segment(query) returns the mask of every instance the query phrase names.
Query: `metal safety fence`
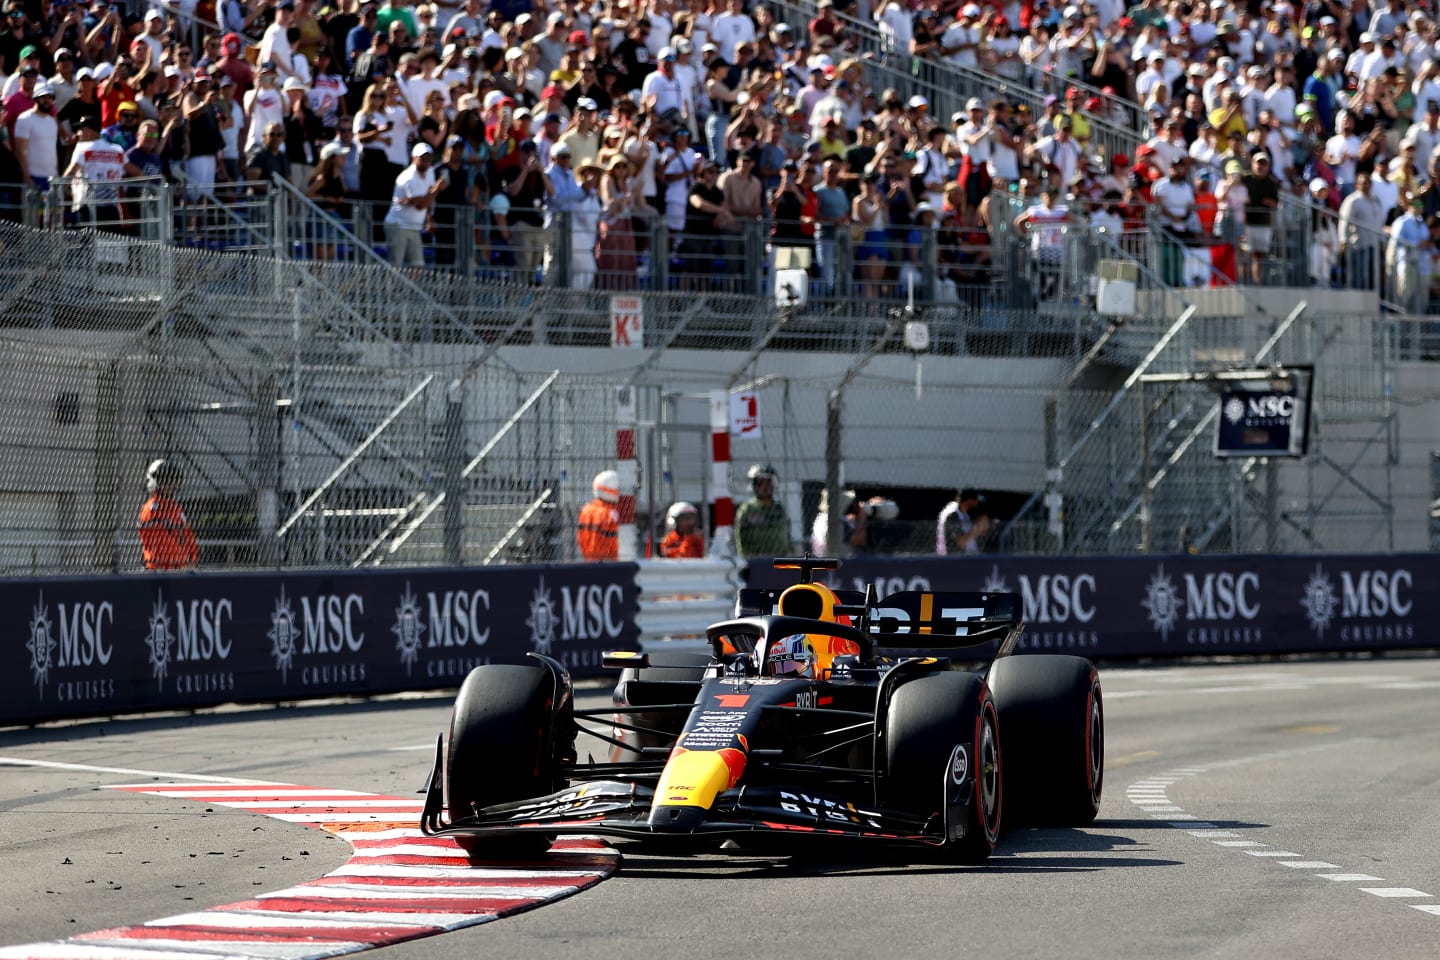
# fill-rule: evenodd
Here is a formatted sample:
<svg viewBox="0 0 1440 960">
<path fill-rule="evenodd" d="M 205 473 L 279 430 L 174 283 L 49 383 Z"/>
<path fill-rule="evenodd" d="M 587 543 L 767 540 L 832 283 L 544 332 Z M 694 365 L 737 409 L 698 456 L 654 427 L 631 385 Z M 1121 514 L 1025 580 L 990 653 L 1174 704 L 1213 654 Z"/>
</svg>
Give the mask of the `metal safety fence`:
<svg viewBox="0 0 1440 960">
<path fill-rule="evenodd" d="M 146 463 L 161 456 L 179 463 L 207 569 L 571 560 L 574 512 L 589 498 L 589 477 L 615 462 L 615 388 L 629 384 L 640 394 L 641 538 L 663 535 L 664 508 L 675 498 L 708 502 L 711 391 L 751 393 L 769 414 L 764 434 L 736 445 L 736 460 L 774 463 L 781 472 L 796 546 L 810 538 L 818 493 L 839 450 L 848 482 L 894 483 L 896 455 L 906 458 L 905 481 L 940 488 L 978 482 L 995 489 L 1036 490 L 1058 457 L 1116 398 L 1110 382 L 1139 367 L 1182 310 L 1184 302 L 1114 240 L 1071 225 L 1043 235 L 1002 232 L 989 279 L 905 308 L 864 294 L 866 280 L 900 287 L 908 250 L 942 246 L 934 234 L 865 243 L 840 230 L 835 255 L 853 258 L 840 296 L 825 290 L 792 252 L 771 260 L 773 270 L 801 269 L 814 299 L 784 307 L 770 297 L 719 290 L 577 290 L 492 280 L 441 269 L 397 270 L 376 255 L 359 262 L 299 260 L 170 245 L 112 229 L 33 230 L 0 224 L 0 298 L 10 403 L 0 421 L 5 478 L 0 485 L 0 567 L 10 573 L 77 573 L 135 569 L 140 560 L 135 525 Z M 1062 550 L 1133 549 L 1140 543 L 1134 516 L 1118 517 L 1137 498 L 1136 411 L 1125 408 L 1066 462 L 1061 496 L 1070 506 Z M 1389 328 L 1368 317 L 1325 336 L 1309 334 L 1283 361 L 1330 352 L 1354 406 L 1345 418 L 1393 431 L 1391 408 L 1374 408 L 1396 359 L 1420 359 L 1431 342 L 1425 321 L 1395 320 L 1394 336 L 1340 333 Z M 1237 288 L 1230 314 L 1213 314 L 1157 354 L 1172 369 L 1251 360 L 1270 334 Z M 1217 484 L 1246 496 L 1266 478 L 1253 470 L 1241 475 L 1204 473 L 1174 499 L 1188 518 L 1217 503 Z M 994 541 L 1007 550 L 1055 550 L 1042 508 L 1031 508 Z M 1101 309 L 1098 279 L 1128 270 L 1140 305 L 1122 324 Z M 933 550 L 932 518 L 909 515 L 897 551 Z M 643 330 L 630 353 L 615 352 L 617 310 Z M 920 320 L 928 331 L 923 352 L 906 345 L 904 324 Z M 1178 444 L 1198 423 L 1174 414 L 1164 435 Z M 1211 550 L 1240 538 L 1224 525 L 1203 540 Z M 927 276 L 922 265 L 916 285 L 945 289 L 943 271 Z M 1152 544 L 1177 535 L 1156 527 Z M 1174 451 L 1155 448 L 1156 468 Z M 604 373 L 584 362 L 605 355 Z"/>
<path fill-rule="evenodd" d="M 961 304 L 977 310 L 1023 307 L 1032 281 L 1014 268 L 1036 254 L 1035 238 L 1053 235 L 1053 228 L 1021 233 L 1013 220 L 1041 208 L 1037 183 L 1021 178 L 1010 191 L 992 194 L 982 225 L 971 210 L 962 217 L 882 216 L 877 224 L 844 223 L 834 226 L 764 217 L 740 220 L 724 229 L 688 222 L 680 231 L 650 207 L 609 223 L 590 211 L 550 211 L 541 225 L 503 224 L 482 206 L 439 206 L 420 235 L 422 259 L 391 278 L 424 312 L 441 313 L 453 324 L 447 301 L 494 286 L 526 285 L 581 291 L 724 294 L 775 299 L 791 309 L 851 308 L 858 300 L 880 311 L 907 304 Z M 1398 223 L 1384 231 L 1353 223 L 1304 197 L 1283 193 L 1277 209 L 1256 211 L 1266 223 L 1259 232 L 1248 227 L 1249 214 L 1221 211 L 1210 230 L 1180 229 L 1150 206 L 1119 230 L 1100 226 L 1132 213 L 1107 202 L 1062 197 L 1065 230 L 1107 231 L 1128 255 L 1153 271 L 1165 287 L 1266 286 L 1375 291 L 1395 313 L 1440 313 L 1440 275 L 1432 249 Z M 100 185 L 60 179 L 47 194 L 16 190 L 13 220 L 55 231 L 96 230 L 103 236 L 95 245 L 113 258 L 128 241 L 154 241 L 197 250 L 263 254 L 312 264 L 310 270 L 321 273 L 333 264 L 393 265 L 383 205 L 348 199 L 323 207 L 288 182 L 221 183 L 206 188 L 145 178 Z"/>
</svg>

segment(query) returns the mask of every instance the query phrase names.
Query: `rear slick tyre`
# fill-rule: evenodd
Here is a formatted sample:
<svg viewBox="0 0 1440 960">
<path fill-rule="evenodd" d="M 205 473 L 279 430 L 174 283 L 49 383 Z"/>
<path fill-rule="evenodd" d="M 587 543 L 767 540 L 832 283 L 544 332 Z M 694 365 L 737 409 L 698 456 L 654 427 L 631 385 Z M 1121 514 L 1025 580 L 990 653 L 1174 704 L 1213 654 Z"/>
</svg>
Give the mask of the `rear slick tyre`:
<svg viewBox="0 0 1440 960">
<path fill-rule="evenodd" d="M 1097 671 L 1091 661 L 1075 656 L 1023 654 L 995 660 L 987 679 L 999 712 L 1005 766 L 1007 810 L 1010 824 L 1080 827 L 1090 824 L 1098 815 L 1103 789 L 1104 747 L 1103 699 Z"/>
</svg>

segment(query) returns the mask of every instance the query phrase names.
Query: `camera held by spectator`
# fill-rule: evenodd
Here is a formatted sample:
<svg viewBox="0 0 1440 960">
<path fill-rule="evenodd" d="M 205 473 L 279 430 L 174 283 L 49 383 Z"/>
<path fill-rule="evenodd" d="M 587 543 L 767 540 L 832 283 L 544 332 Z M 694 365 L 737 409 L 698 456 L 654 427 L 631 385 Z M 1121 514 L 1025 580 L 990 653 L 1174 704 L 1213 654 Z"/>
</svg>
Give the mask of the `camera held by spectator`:
<svg viewBox="0 0 1440 960">
<path fill-rule="evenodd" d="M 874 519 L 886 522 L 896 519 L 899 514 L 899 508 L 894 501 L 876 495 L 860 505 L 867 519 Z"/>
</svg>

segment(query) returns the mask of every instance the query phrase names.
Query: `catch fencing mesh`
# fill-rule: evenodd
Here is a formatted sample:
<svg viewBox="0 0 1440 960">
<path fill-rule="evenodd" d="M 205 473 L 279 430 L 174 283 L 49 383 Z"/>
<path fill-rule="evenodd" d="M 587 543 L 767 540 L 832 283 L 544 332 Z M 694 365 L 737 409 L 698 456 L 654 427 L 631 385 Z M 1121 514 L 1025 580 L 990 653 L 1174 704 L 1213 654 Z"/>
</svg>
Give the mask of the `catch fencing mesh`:
<svg viewBox="0 0 1440 960">
<path fill-rule="evenodd" d="M 843 457 L 843 482 L 908 482 L 937 488 L 975 483 L 1038 493 L 1045 473 L 1115 398 L 1118 384 L 1178 311 L 1163 303 L 1127 337 L 1106 334 L 1107 319 L 1082 306 L 1004 309 L 992 302 L 924 305 L 911 313 L 886 301 L 830 300 L 783 312 L 768 298 L 703 290 L 640 294 L 644 344 L 576 374 L 573 348 L 610 347 L 615 333 L 613 294 L 491 282 L 442 271 L 398 272 L 382 262 L 326 263 L 164 245 L 135 237 L 80 230 L 37 231 L 0 223 L 0 344 L 7 362 L 0 435 L 0 571 L 10 575 L 133 571 L 141 566 L 136 524 L 148 461 L 175 460 L 186 474 L 181 498 L 200 539 L 205 570 L 575 560 L 573 525 L 595 473 L 616 463 L 617 387 L 633 387 L 638 398 L 641 535 L 658 537 L 669 502 L 746 492 L 710 490 L 709 399 L 714 391 L 753 393 L 766 414 L 760 437 L 735 440 L 736 463 L 771 462 L 781 471 L 797 547 L 808 545 L 817 489 L 833 456 Z M 1132 550 L 1139 544 L 1126 510 L 1135 498 L 1137 401 L 1125 397 L 1065 469 L 1066 534 L 1058 543 L 1038 505 L 1024 510 L 995 543 L 1013 551 Z M 1316 362 L 1330 417 L 1325 438 L 1370 430 L 1391 414 L 1393 359 L 1418 342 L 1401 319 L 1305 318 L 1275 350 L 1277 360 Z M 1196 465 L 1172 465 L 1161 496 L 1181 520 L 1252 497 L 1260 475 L 1219 475 L 1200 464 L 1209 442 L 1194 444 Z M 1256 333 L 1224 317 L 1193 325 L 1159 358 L 1155 369 L 1186 369 L 1254 353 Z M 920 553 L 933 549 L 933 519 L 921 516 L 894 549 Z M 964 383 L 948 381 L 933 358 L 973 357 Z M 905 348 L 904 327 L 923 319 L 931 341 L 922 354 Z M 1343 510 L 1315 495 L 1291 513 L 1297 527 L 1320 509 Z M 1167 409 L 1152 413 L 1179 438 L 1195 423 Z M 1207 549 L 1256 539 L 1226 527 L 1210 533 Z M 1046 422 L 1051 431 L 1019 434 L 983 424 Z"/>
</svg>

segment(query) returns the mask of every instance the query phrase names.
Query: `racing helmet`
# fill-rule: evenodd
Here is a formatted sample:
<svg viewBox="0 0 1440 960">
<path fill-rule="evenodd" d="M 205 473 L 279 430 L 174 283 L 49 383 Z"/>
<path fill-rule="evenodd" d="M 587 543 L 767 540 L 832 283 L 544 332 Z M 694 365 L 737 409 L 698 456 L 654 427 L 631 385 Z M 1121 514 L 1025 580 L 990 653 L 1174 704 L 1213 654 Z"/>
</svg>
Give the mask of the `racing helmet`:
<svg viewBox="0 0 1440 960">
<path fill-rule="evenodd" d="M 148 491 L 153 493 L 160 485 L 177 486 L 182 482 L 183 474 L 179 466 L 165 459 L 161 458 L 152 461 L 148 466 L 146 472 L 146 486 Z"/>
<path fill-rule="evenodd" d="M 807 634 L 794 634 L 773 642 L 767 650 L 763 674 L 772 677 L 805 677 L 812 678 L 816 676 L 816 656 Z"/>
<path fill-rule="evenodd" d="M 598 472 L 592 482 L 592 490 L 599 499 L 609 503 L 617 503 L 619 499 L 619 493 L 620 479 L 617 471 L 611 469 Z"/>
<path fill-rule="evenodd" d="M 753 491 L 758 481 L 767 480 L 771 482 L 772 487 L 778 483 L 778 473 L 771 464 L 754 464 L 747 470 L 747 476 Z"/>
<path fill-rule="evenodd" d="M 668 527 L 672 529 L 676 526 L 676 522 L 678 518 L 684 515 L 692 515 L 698 519 L 698 509 L 692 504 L 685 501 L 677 501 L 668 510 L 666 516 L 666 522 Z"/>
<path fill-rule="evenodd" d="M 792 585 L 782 592 L 777 602 L 778 613 L 783 616 L 791 616 L 850 626 L 852 621 L 847 614 L 837 614 L 835 607 L 841 603 L 839 597 L 826 585 L 812 582 Z M 823 679 L 829 675 L 835 657 L 841 655 L 858 655 L 861 651 L 856 642 L 824 634 L 805 634 L 805 638 L 814 657 L 814 671 L 808 675 Z"/>
</svg>

